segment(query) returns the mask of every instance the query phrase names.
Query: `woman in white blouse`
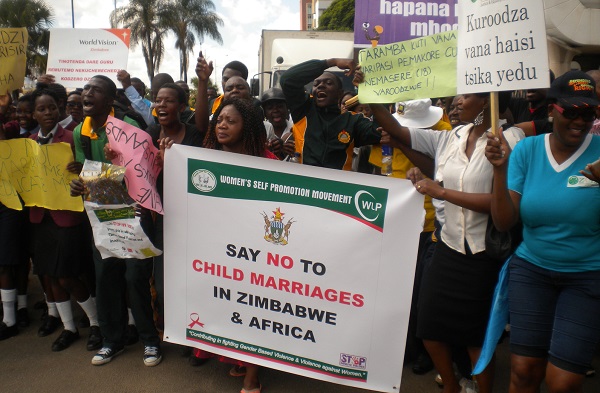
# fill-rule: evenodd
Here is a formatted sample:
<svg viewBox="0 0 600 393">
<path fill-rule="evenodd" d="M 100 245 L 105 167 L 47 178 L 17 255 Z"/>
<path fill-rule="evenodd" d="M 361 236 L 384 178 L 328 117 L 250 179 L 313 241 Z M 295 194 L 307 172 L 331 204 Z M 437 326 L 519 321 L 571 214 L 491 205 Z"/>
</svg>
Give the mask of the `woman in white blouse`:
<svg viewBox="0 0 600 393">
<path fill-rule="evenodd" d="M 485 234 L 490 212 L 493 168 L 485 156 L 486 134 L 491 125 L 489 93 L 464 94 L 462 106 L 459 111 L 461 121 L 468 123 L 448 132 L 403 127 L 379 105 L 373 105 L 374 119 L 384 129 L 396 136 L 390 143 L 403 145 L 428 155 L 436 161 L 434 179 L 422 177 L 412 180 L 418 192 L 445 201 L 445 223 L 430 267 L 423 278 L 420 295 L 417 336 L 423 339 L 425 346 L 444 382 L 443 393 L 469 392 L 472 388 L 466 380 L 459 381 L 454 373 L 450 348 L 454 345 L 467 347 L 472 363 L 476 362 L 481 351 L 493 293 L 501 263 L 488 256 L 485 251 Z M 477 379 L 480 393 L 491 393 L 493 384 L 493 361 Z M 503 132 L 511 147 L 524 137 L 522 130 L 512 127 Z"/>
</svg>

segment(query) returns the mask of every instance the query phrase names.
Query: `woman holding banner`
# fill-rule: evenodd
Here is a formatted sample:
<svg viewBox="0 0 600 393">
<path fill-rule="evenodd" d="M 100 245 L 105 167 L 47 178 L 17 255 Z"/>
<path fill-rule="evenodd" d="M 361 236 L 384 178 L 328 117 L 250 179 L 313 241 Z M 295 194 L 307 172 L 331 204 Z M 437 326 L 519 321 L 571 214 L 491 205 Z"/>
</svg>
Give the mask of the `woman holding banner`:
<svg viewBox="0 0 600 393">
<path fill-rule="evenodd" d="M 209 128 L 204 141 L 205 148 L 278 160 L 278 158 L 266 148 L 266 132 L 263 121 L 262 111 L 249 100 L 234 98 L 224 100 L 215 112 L 209 124 Z M 231 376 L 244 376 L 242 393 L 260 393 L 262 387 L 258 378 L 259 366 L 225 357 L 220 357 L 221 361 L 234 364 L 230 372 Z M 199 364 L 216 355 L 196 348 L 193 355 Z M 173 140 L 161 139 L 160 144 L 161 154 L 164 158 L 165 149 L 172 147 Z"/>
<path fill-rule="evenodd" d="M 586 372 L 590 367 L 600 336 L 600 219 L 600 189 L 597 182 L 597 163 L 589 164 L 600 158 L 600 136 L 590 135 L 599 102 L 594 91 L 595 83 L 588 75 L 579 71 L 570 71 L 553 81 L 548 94 L 549 101 L 548 112 L 552 119 L 552 133 L 528 138 L 511 152 L 503 138 L 489 135 L 486 154 L 494 169 L 494 184 L 491 213 L 498 230 L 509 230 L 520 218 L 523 224 L 523 240 L 509 263 L 508 295 L 511 327 L 511 373 L 510 392 L 537 392 L 544 377 L 550 392 L 580 392 Z"/>
<path fill-rule="evenodd" d="M 464 94 L 459 118 L 468 124 L 449 132 L 403 127 L 380 105 L 372 105 L 376 122 L 395 136 L 389 143 L 402 144 L 436 159 L 435 180 L 422 177 L 413 180 L 417 192 L 445 201 L 445 223 L 429 269 L 421 284 L 417 336 L 423 339 L 425 346 L 444 382 L 443 393 L 469 392 L 474 389 L 466 379 L 458 380 L 453 370 L 451 346 L 466 346 L 473 364 L 477 361 L 482 347 L 494 289 L 501 263 L 487 255 L 485 248 L 485 234 L 490 211 L 492 183 L 492 166 L 485 157 L 486 132 L 491 126 L 490 102 L 489 93 Z M 477 377 L 480 393 L 488 393 L 493 390 L 493 364 Z M 504 132 L 512 147 L 525 136 L 518 128 L 509 128 Z"/>
</svg>

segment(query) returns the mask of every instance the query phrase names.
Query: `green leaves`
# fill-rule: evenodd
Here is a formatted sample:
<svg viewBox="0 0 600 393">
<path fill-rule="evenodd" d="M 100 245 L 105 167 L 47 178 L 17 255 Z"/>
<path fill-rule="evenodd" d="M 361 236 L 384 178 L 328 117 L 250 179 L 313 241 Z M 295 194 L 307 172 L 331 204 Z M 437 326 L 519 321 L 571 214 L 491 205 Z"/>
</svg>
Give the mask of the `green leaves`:
<svg viewBox="0 0 600 393">
<path fill-rule="evenodd" d="M 118 8 L 111 13 L 110 20 L 112 28 L 121 27 L 130 29 L 132 46 L 141 45 L 150 81 L 158 70 L 164 56 L 164 44 L 163 40 L 168 33 L 173 33 L 176 38 L 175 46 L 180 52 L 180 79 L 187 81 L 187 70 L 189 63 L 189 55 L 197 41 L 201 43 L 206 35 L 219 42 L 223 41 L 218 29 L 224 23 L 215 12 L 214 3 L 210 0 L 130 0 L 129 4 Z"/>
<path fill-rule="evenodd" d="M 40 74 L 45 72 L 47 61 L 47 55 L 49 43 L 49 28 L 52 27 L 54 16 L 54 10 L 42 0 L 0 0 L 0 27 L 27 27 L 29 37 L 27 53 L 27 75 Z"/>
</svg>

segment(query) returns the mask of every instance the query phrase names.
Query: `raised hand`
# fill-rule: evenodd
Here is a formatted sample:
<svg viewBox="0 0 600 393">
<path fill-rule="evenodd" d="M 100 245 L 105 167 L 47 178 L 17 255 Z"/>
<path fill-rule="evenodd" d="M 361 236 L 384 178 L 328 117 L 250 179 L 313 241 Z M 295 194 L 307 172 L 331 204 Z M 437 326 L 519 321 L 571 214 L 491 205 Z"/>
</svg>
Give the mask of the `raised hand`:
<svg viewBox="0 0 600 393">
<path fill-rule="evenodd" d="M 200 52 L 195 70 L 195 72 L 198 78 L 203 81 L 207 81 L 211 75 L 213 71 L 213 65 L 212 61 L 207 62 L 202 53 Z"/>
<path fill-rule="evenodd" d="M 121 83 L 123 88 L 126 89 L 130 86 L 131 86 L 131 77 L 129 73 L 125 70 L 119 70 L 117 73 L 117 80 Z"/>
</svg>

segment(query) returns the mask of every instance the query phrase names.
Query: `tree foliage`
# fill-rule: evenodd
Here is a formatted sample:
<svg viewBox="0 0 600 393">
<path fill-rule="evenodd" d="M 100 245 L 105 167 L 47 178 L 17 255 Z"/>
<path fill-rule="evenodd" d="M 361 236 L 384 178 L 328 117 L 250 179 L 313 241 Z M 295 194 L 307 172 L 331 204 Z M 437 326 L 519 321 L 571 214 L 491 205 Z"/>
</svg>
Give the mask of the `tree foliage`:
<svg viewBox="0 0 600 393">
<path fill-rule="evenodd" d="M 130 0 L 128 5 L 120 7 L 111 12 L 110 17 L 110 23 L 113 28 L 121 27 L 131 29 L 131 35 L 130 40 L 132 48 L 141 43 L 142 52 L 146 65 L 148 75 L 150 82 L 158 71 L 165 52 L 164 44 L 163 40 L 171 27 L 167 24 L 172 20 L 173 8 L 171 2 L 164 0 Z"/>
<path fill-rule="evenodd" d="M 27 49 L 27 75 L 38 75 L 45 72 L 47 61 L 49 41 L 49 29 L 52 25 L 54 18 L 54 12 L 51 6 L 47 5 L 43 0 L 0 0 L 0 27 L 26 27 L 29 35 Z"/>
<path fill-rule="evenodd" d="M 322 14 L 319 19 L 318 30 L 349 31 L 354 31 L 354 24 L 355 4 L 354 0 L 334 0 L 331 4 Z"/>
<path fill-rule="evenodd" d="M 169 23 L 171 31 L 175 34 L 176 40 L 175 47 L 180 51 L 180 78 L 187 82 L 187 71 L 189 64 L 189 56 L 196 42 L 202 43 L 205 35 L 222 44 L 222 38 L 217 27 L 224 25 L 222 19 L 214 12 L 215 8 L 214 3 L 210 0 L 177 0 L 173 5 L 173 9 L 169 16 L 172 20 Z"/>
<path fill-rule="evenodd" d="M 214 88 L 218 95 L 219 93 L 219 86 L 214 83 L 212 79 L 209 78 L 207 82 L 207 89 L 210 88 Z M 195 89 L 197 92 L 198 86 L 198 77 L 195 76 L 191 78 L 191 82 L 193 89 Z"/>
<path fill-rule="evenodd" d="M 110 22 L 112 27 L 130 28 L 132 46 L 141 45 L 149 79 L 152 81 L 154 74 L 158 72 L 165 53 L 164 40 L 169 32 L 173 32 L 176 39 L 175 47 L 180 51 L 180 78 L 187 82 L 187 70 L 189 63 L 189 56 L 197 42 L 201 43 L 206 35 L 218 42 L 223 43 L 218 28 L 224 24 L 215 11 L 213 0 L 130 0 L 128 5 L 118 8 L 110 14 Z"/>
<path fill-rule="evenodd" d="M 191 83 L 190 90 L 190 106 L 194 107 L 196 102 L 196 97 L 198 89 L 198 78 L 199 77 L 195 76 L 191 78 L 190 83 Z M 207 82 L 207 89 L 210 88 L 214 88 L 218 95 L 219 93 L 219 86 L 213 83 L 213 81 L 209 78 Z"/>
</svg>

